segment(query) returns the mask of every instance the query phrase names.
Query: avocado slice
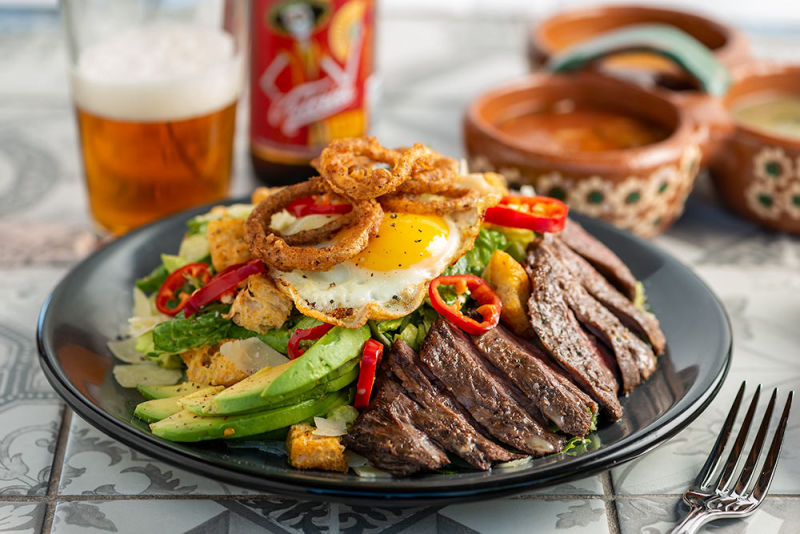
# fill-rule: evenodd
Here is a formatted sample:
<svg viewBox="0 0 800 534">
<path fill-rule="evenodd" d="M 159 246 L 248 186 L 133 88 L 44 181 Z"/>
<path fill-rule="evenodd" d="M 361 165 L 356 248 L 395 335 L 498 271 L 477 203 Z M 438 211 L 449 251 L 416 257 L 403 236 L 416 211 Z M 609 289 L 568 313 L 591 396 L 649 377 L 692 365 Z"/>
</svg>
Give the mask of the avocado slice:
<svg viewBox="0 0 800 534">
<path fill-rule="evenodd" d="M 293 365 L 273 381 L 260 394 L 266 399 L 289 395 L 294 392 L 307 390 L 316 385 L 319 380 L 344 364 L 360 355 L 365 342 L 371 337 L 370 328 L 366 325 L 358 329 L 347 329 L 339 327 L 334 327 L 309 348 L 304 354 L 295 360 Z"/>
<path fill-rule="evenodd" d="M 156 422 L 171 416 L 182 410 L 182 402 L 190 402 L 193 397 L 203 398 L 208 395 L 213 395 L 225 388 L 222 386 L 209 386 L 187 394 L 163 398 L 152 399 L 138 404 L 133 412 L 135 416 L 149 423 Z"/>
<path fill-rule="evenodd" d="M 358 365 L 360 360 L 354 359 L 328 375 L 315 387 L 307 391 L 281 399 L 264 399 L 259 395 L 255 402 L 259 404 L 254 407 L 235 413 L 237 414 L 261 411 L 291 404 L 296 404 L 307 399 L 321 397 L 327 393 L 340 390 L 351 384 L 358 378 L 359 370 Z M 235 415 L 232 413 L 225 413 L 210 411 L 217 409 L 216 400 L 218 396 L 210 395 L 203 398 L 197 397 L 188 402 L 182 402 L 184 408 L 198 415 Z M 267 401 L 269 404 L 260 404 Z"/>
<path fill-rule="evenodd" d="M 143 385 L 138 385 L 137 389 L 147 400 L 157 399 L 161 399 L 189 394 L 206 387 L 207 385 L 191 382 L 185 382 L 178 384 L 165 386 Z"/>
<path fill-rule="evenodd" d="M 279 406 L 289 399 L 295 397 L 316 387 L 332 373 L 358 357 L 361 353 L 363 345 L 370 336 L 370 330 L 367 326 L 354 330 L 335 327 L 321 338 L 300 357 L 275 367 L 264 368 L 220 393 L 206 406 L 202 408 L 202 414 L 210 415 L 242 413 L 260 408 Z"/>
<path fill-rule="evenodd" d="M 295 364 L 296 360 L 290 360 L 289 362 L 276 366 L 264 368 L 235 384 L 219 395 L 215 396 L 200 412 L 204 415 L 231 414 L 249 411 L 256 409 L 268 407 L 269 403 L 264 401 L 261 397 L 261 392 L 279 376 Z"/>
<path fill-rule="evenodd" d="M 352 388 L 328 394 L 320 398 L 310 399 L 293 405 L 245 414 L 228 416 L 199 416 L 187 410 L 183 410 L 165 419 L 150 425 L 152 433 L 169 441 L 192 442 L 222 438 L 237 438 L 259 434 L 285 427 L 316 416 L 322 416 L 335 407 L 350 403 L 354 394 Z"/>
<path fill-rule="evenodd" d="M 192 409 L 199 410 L 199 407 L 208 403 L 215 396 L 219 393 L 224 390 L 224 386 L 217 386 L 215 389 L 201 390 L 190 395 L 187 395 L 178 399 L 178 403 L 181 409 Z"/>
</svg>

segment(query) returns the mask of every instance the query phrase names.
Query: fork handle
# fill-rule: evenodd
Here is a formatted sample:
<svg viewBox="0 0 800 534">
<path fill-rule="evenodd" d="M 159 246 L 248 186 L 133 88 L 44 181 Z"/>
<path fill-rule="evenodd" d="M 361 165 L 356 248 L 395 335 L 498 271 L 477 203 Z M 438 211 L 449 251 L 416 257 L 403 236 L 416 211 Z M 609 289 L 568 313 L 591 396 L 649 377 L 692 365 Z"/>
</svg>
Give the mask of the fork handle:
<svg viewBox="0 0 800 534">
<path fill-rule="evenodd" d="M 689 513 L 671 532 L 671 534 L 694 534 L 707 522 L 712 519 L 712 514 L 706 510 L 696 507 L 692 507 L 689 512 Z"/>
</svg>

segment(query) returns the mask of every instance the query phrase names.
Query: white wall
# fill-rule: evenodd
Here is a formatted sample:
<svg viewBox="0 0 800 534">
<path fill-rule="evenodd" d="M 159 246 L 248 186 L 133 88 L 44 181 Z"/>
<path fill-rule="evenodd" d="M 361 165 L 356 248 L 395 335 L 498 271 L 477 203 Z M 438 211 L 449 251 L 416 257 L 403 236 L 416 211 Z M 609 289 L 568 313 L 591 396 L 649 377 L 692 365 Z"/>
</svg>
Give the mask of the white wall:
<svg viewBox="0 0 800 534">
<path fill-rule="evenodd" d="M 682 0 L 664 1 L 642 0 L 638 2 L 585 0 L 377 0 L 386 14 L 428 14 L 461 16 L 479 13 L 485 16 L 502 17 L 512 17 L 525 16 L 531 18 L 539 18 L 559 10 L 596 5 L 631 3 L 657 5 L 700 12 L 736 25 L 750 31 L 782 31 L 795 33 L 800 38 L 800 0 Z"/>
</svg>

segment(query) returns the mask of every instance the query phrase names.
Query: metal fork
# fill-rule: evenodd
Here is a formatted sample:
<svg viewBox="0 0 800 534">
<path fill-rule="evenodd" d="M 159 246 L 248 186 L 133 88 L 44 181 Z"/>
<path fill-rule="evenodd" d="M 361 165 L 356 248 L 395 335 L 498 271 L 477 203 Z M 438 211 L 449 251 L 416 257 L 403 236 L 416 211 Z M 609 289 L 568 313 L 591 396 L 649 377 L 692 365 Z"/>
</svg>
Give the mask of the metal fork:
<svg viewBox="0 0 800 534">
<path fill-rule="evenodd" d="M 684 493 L 683 500 L 691 507 L 688 516 L 672 530 L 672 534 L 693 534 L 705 523 L 723 518 L 742 517 L 752 514 L 764 500 L 774 475 L 788 419 L 794 391 L 789 392 L 783 411 L 768 452 L 760 471 L 756 470 L 777 397 L 777 387 L 773 392 L 756 436 L 738 477 L 734 480 L 734 475 L 744 456 L 744 447 L 759 399 L 761 386 L 757 387 L 732 448 L 723 463 L 723 452 L 730 436 L 745 390 L 746 382 L 743 382 L 711 452 L 692 486 Z"/>
</svg>

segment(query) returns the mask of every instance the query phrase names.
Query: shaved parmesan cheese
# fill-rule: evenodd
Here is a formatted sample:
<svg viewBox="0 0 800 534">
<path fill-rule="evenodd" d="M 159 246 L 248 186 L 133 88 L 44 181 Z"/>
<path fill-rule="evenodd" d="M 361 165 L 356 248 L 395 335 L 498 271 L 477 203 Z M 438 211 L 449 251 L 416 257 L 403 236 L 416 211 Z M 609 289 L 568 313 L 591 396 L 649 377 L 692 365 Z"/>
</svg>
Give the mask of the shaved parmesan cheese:
<svg viewBox="0 0 800 534">
<path fill-rule="evenodd" d="M 132 316 L 128 320 L 128 334 L 134 338 L 136 338 L 155 327 L 159 323 L 169 319 L 167 315 L 160 313 L 155 306 L 154 301 L 154 297 L 149 298 L 138 287 L 134 287 L 133 294 L 133 305 Z"/>
<path fill-rule="evenodd" d="M 266 367 L 272 367 L 283 364 L 289 361 L 284 355 L 267 345 L 257 337 L 245 339 L 229 341 L 224 343 L 220 346 L 220 353 L 234 364 L 239 369 L 245 373 L 250 375 Z"/>
<path fill-rule="evenodd" d="M 497 464 L 493 468 L 493 470 L 500 470 L 517 469 L 531 466 L 533 463 L 533 458 L 527 455 L 526 457 L 519 459 Z"/>
<path fill-rule="evenodd" d="M 320 227 L 335 219 L 340 217 L 340 215 L 334 215 L 314 214 L 299 218 L 295 217 L 285 210 L 282 210 L 271 217 L 271 227 L 286 236 L 307 230 Z"/>
<path fill-rule="evenodd" d="M 140 364 L 120 365 L 116 365 L 113 369 L 113 374 L 118 383 L 123 387 L 132 388 L 138 385 L 174 385 L 182 378 L 183 374 L 182 370 L 172 369 L 167 369 L 151 363 L 138 363 Z"/>
<path fill-rule="evenodd" d="M 347 431 L 345 421 L 341 420 L 330 419 L 319 417 L 314 417 L 314 422 L 316 427 L 312 434 L 320 436 L 334 437 L 344 435 Z"/>
<path fill-rule="evenodd" d="M 391 474 L 387 472 L 374 467 L 370 465 L 366 465 L 364 466 L 352 467 L 353 470 L 359 477 L 367 479 L 389 479 L 393 478 Z"/>
<path fill-rule="evenodd" d="M 142 363 L 147 361 L 147 358 L 142 354 L 135 350 L 136 338 L 134 337 L 130 337 L 125 339 L 117 341 L 111 341 L 107 343 L 108 348 L 115 357 L 120 360 L 127 363 Z"/>
<path fill-rule="evenodd" d="M 348 462 L 348 466 L 360 477 L 370 479 L 388 479 L 393 478 L 391 474 L 385 471 L 371 466 L 366 458 L 354 452 L 345 449 L 345 456 Z"/>
<path fill-rule="evenodd" d="M 354 452 L 349 450 L 345 450 L 345 456 L 348 462 L 349 467 L 353 468 L 358 467 L 369 465 L 368 460 L 364 457 Z"/>
<path fill-rule="evenodd" d="M 137 338 L 143 334 L 153 329 L 158 324 L 170 318 L 163 314 L 159 316 L 135 316 L 128 319 L 128 332 L 133 338 Z"/>
<path fill-rule="evenodd" d="M 143 317 L 152 315 L 150 300 L 142 290 L 137 287 L 134 287 L 133 294 L 133 303 L 132 316 L 139 316 Z"/>
</svg>

